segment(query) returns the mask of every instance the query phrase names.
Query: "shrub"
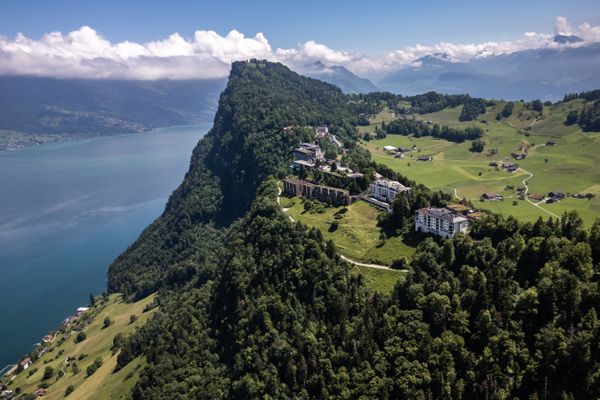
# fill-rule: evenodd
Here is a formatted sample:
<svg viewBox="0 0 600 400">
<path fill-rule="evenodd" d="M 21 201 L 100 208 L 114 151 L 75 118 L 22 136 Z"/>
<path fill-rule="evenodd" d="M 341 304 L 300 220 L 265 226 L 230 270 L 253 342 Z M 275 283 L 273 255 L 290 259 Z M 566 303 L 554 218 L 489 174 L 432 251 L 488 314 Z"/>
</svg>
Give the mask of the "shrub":
<svg viewBox="0 0 600 400">
<path fill-rule="evenodd" d="M 54 370 L 51 366 L 47 366 L 44 371 L 44 373 L 42 379 L 42 380 L 46 380 L 51 379 L 54 375 Z"/>
<path fill-rule="evenodd" d="M 79 343 L 85 340 L 86 339 L 86 335 L 85 332 L 79 332 L 74 340 L 75 343 Z"/>
<path fill-rule="evenodd" d="M 66 388 L 64 393 L 65 397 L 69 395 L 73 392 L 75 388 L 74 385 L 70 384 L 72 385 L 70 385 Z"/>
</svg>

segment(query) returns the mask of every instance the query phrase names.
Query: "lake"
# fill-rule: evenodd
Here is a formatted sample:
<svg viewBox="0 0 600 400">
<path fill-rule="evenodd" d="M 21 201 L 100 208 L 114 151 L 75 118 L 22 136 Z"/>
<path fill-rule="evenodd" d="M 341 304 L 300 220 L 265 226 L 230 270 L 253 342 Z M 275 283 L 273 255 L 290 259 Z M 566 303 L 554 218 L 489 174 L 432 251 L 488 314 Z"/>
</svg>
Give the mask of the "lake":
<svg viewBox="0 0 600 400">
<path fill-rule="evenodd" d="M 55 328 L 78 307 L 87 305 L 90 293 L 102 293 L 106 288 L 106 274 L 110 262 L 133 242 L 145 227 L 161 214 L 169 196 L 182 180 L 187 170 L 193 147 L 211 126 L 210 124 L 166 128 L 143 134 L 123 135 L 49 144 L 7 152 L 0 152 L 0 368 L 28 353 L 44 334 Z"/>
</svg>

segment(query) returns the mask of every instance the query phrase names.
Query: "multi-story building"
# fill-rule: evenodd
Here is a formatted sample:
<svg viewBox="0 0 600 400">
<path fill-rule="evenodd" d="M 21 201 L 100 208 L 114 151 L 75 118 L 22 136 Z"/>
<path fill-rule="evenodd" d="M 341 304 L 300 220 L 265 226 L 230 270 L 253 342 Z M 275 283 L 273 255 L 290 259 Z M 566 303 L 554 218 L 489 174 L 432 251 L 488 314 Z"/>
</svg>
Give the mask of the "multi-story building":
<svg viewBox="0 0 600 400">
<path fill-rule="evenodd" d="M 370 196 L 380 201 L 385 202 L 392 205 L 398 193 L 403 192 L 407 192 L 412 189 L 403 185 L 399 182 L 385 179 L 380 179 L 372 182 L 370 186 Z"/>
<path fill-rule="evenodd" d="M 445 208 L 423 208 L 418 210 L 417 210 L 415 218 L 415 230 L 419 232 L 430 233 L 448 238 L 454 236 L 458 233 L 467 231 L 469 226 L 469 219 L 463 215 L 455 213 Z"/>
<path fill-rule="evenodd" d="M 283 179 L 284 191 L 287 195 L 300 197 L 311 198 L 336 205 L 350 204 L 350 196 L 348 190 L 321 185 L 298 179 L 292 178 Z"/>
<path fill-rule="evenodd" d="M 299 147 L 294 150 L 294 155 L 296 160 L 310 161 L 322 158 L 322 153 L 321 149 L 318 145 L 309 143 L 301 143 Z"/>
</svg>

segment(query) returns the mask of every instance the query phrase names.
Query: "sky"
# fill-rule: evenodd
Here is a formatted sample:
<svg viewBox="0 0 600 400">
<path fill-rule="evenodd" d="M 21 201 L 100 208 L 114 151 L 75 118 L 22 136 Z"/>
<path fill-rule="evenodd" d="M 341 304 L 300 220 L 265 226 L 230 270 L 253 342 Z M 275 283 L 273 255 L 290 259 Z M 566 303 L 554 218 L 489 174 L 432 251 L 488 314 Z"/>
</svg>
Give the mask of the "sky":
<svg viewBox="0 0 600 400">
<path fill-rule="evenodd" d="M 418 63 L 418 58 L 431 53 L 446 53 L 452 62 L 531 48 L 552 46 L 552 35 L 558 32 L 576 34 L 585 39 L 585 43 L 600 41 L 600 2 L 585 0 L 558 1 L 506 0 L 496 2 L 452 1 L 312 1 L 167 1 L 64 1 L 3 0 L 0 4 L 0 74 L 27 74 L 62 77 L 149 79 L 165 78 L 178 79 L 223 77 L 227 74 L 229 63 L 235 59 L 264 58 L 282 62 L 296 69 L 317 60 L 346 67 L 368 77 Z"/>
</svg>

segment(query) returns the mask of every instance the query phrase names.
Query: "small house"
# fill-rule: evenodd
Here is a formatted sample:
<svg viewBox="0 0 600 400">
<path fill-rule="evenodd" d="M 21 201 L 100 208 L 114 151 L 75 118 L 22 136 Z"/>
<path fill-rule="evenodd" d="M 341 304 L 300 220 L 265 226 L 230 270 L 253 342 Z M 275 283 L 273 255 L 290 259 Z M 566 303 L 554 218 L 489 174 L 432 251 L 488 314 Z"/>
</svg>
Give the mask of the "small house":
<svg viewBox="0 0 600 400">
<path fill-rule="evenodd" d="M 496 201 L 501 200 L 504 198 L 502 196 L 494 192 L 485 192 L 487 193 L 483 193 L 481 197 L 481 200 L 486 201 Z"/>
<path fill-rule="evenodd" d="M 417 158 L 417 161 L 431 161 L 432 157 L 430 156 L 421 156 Z"/>
<path fill-rule="evenodd" d="M 497 162 L 493 162 L 493 161 L 488 164 L 488 165 L 492 167 L 497 167 L 498 165 L 498 163 Z"/>
</svg>

